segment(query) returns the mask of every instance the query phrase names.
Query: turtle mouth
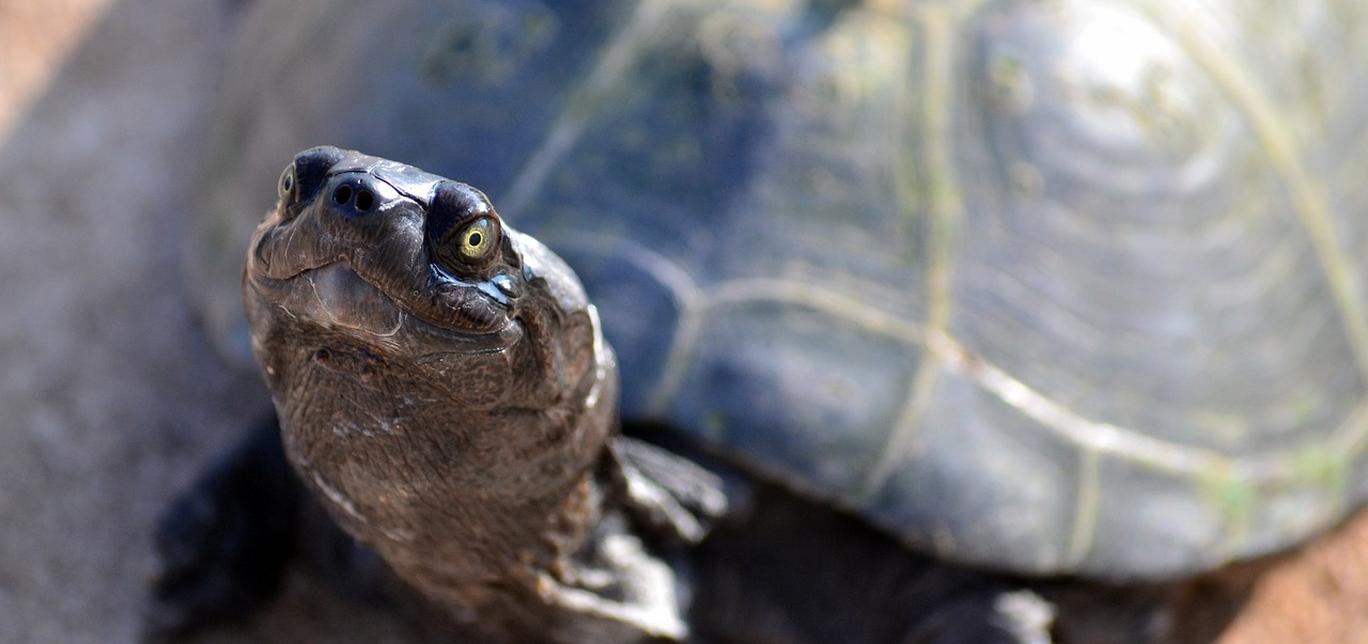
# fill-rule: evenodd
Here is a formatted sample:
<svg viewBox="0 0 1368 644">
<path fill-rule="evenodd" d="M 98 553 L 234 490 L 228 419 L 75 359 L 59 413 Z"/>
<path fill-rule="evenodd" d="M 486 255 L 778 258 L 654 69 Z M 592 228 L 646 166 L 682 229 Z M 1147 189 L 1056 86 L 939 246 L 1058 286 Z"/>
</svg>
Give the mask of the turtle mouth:
<svg viewBox="0 0 1368 644">
<path fill-rule="evenodd" d="M 451 325 L 446 320 L 433 318 L 388 295 L 385 290 L 368 280 L 344 258 L 300 269 L 285 277 L 275 278 L 254 270 L 249 260 L 248 281 L 251 289 L 261 300 L 287 319 L 358 337 L 370 343 L 395 349 L 405 346 L 442 346 L 445 351 L 464 353 L 488 353 L 505 350 L 523 336 L 522 326 L 514 317 L 503 315 L 486 329 Z"/>
</svg>

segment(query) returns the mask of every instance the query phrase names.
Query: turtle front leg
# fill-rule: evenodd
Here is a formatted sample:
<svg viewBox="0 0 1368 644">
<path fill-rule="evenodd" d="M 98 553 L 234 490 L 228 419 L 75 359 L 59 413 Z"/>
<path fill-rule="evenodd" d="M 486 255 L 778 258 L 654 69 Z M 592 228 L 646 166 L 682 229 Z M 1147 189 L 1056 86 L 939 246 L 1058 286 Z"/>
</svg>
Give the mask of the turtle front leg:
<svg viewBox="0 0 1368 644">
<path fill-rule="evenodd" d="M 641 528 L 671 545 L 694 545 L 702 541 L 716 521 L 728 512 L 729 500 L 723 479 L 715 473 L 666 450 L 643 441 L 619 435 L 609 442 L 604 464 L 606 472 L 630 518 Z"/>
<path fill-rule="evenodd" d="M 144 627 L 148 639 L 174 639 L 206 624 L 244 614 L 266 602 L 278 591 L 286 564 L 296 545 L 297 518 L 304 490 L 290 470 L 282 448 L 275 417 L 254 426 L 246 437 L 173 501 L 161 518 L 154 537 L 159 570 L 154 580 Z"/>
<path fill-rule="evenodd" d="M 688 548 L 701 542 L 728 506 L 721 479 L 709 471 L 653 445 L 617 435 L 608 442 L 594 478 L 603 498 L 603 514 L 583 548 L 569 559 L 558 578 L 543 574 L 537 583 L 544 600 L 582 619 L 565 619 L 556 641 L 680 641 L 692 639 L 684 618 L 693 591 Z"/>
</svg>

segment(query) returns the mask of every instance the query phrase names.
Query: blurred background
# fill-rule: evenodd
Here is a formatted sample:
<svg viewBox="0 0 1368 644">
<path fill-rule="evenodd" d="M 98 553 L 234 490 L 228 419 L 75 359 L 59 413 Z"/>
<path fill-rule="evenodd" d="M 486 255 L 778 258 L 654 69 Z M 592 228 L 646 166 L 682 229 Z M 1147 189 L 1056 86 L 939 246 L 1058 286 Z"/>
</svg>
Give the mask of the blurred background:
<svg viewBox="0 0 1368 644">
<path fill-rule="evenodd" d="M 188 219 L 200 204 L 198 191 L 228 55 L 255 6 L 253 0 L 156 1 L 150 0 L 0 0 L 0 366 L 0 641 L 19 643 L 134 642 L 147 578 L 152 570 L 149 535 L 159 509 L 258 412 L 264 391 L 254 375 L 224 366 L 202 327 L 184 273 Z M 1368 641 L 1368 520 L 1360 520 L 1275 563 L 1258 583 L 1248 604 L 1223 637 L 1225 643 Z M 204 642 L 437 642 L 441 638 L 417 631 L 394 613 L 350 602 L 297 573 L 280 601 L 249 622 L 205 635 Z"/>
</svg>

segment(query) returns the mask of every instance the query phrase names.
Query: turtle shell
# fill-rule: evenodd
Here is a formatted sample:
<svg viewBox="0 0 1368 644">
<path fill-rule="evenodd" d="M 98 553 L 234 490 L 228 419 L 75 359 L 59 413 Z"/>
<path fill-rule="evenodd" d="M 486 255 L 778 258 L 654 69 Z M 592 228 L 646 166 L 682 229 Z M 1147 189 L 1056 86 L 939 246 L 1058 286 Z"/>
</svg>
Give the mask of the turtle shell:
<svg viewBox="0 0 1368 644">
<path fill-rule="evenodd" d="M 396 159 L 480 186 L 513 225 L 544 240 L 575 266 L 598 306 L 622 362 L 625 419 L 655 420 L 720 448 L 758 474 L 859 514 L 915 547 L 949 559 L 1019 572 L 1127 578 L 1172 576 L 1283 548 L 1340 520 L 1368 493 L 1368 321 L 1363 248 L 1368 248 L 1368 87 L 1357 76 L 1368 60 L 1368 5 L 1352 2 L 1270 4 L 1138 2 L 451 2 L 307 6 L 281 1 L 255 3 L 228 66 L 189 263 L 208 320 L 230 355 L 246 356 L 237 284 L 247 232 L 271 202 L 275 175 L 296 150 L 325 142 Z"/>
</svg>

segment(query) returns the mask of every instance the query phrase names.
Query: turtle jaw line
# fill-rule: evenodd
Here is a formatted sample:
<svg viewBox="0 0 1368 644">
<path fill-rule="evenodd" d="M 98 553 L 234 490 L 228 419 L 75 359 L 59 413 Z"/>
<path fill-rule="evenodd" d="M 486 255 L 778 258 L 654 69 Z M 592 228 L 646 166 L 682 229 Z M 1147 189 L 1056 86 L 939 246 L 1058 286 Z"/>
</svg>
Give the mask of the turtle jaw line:
<svg viewBox="0 0 1368 644">
<path fill-rule="evenodd" d="M 255 296 L 289 318 L 349 332 L 373 341 L 393 339 L 404 333 L 413 333 L 470 346 L 457 351 L 464 353 L 485 353 L 504 350 L 522 337 L 522 326 L 514 317 L 506 316 L 489 330 L 462 328 L 443 323 L 412 309 L 390 295 L 354 268 L 347 259 L 335 259 L 294 271 L 286 277 L 274 278 L 248 267 L 248 283 Z"/>
</svg>

